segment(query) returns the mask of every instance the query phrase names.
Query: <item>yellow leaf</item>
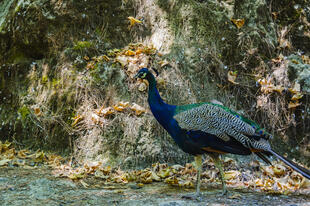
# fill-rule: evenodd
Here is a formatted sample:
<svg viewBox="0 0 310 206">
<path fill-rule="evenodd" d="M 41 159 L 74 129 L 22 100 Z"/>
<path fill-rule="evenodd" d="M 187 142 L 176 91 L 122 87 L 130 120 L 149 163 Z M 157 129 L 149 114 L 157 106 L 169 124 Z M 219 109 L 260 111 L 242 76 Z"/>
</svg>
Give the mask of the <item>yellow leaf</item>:
<svg viewBox="0 0 310 206">
<path fill-rule="evenodd" d="M 107 166 L 99 169 L 105 173 L 103 174 L 109 174 L 110 173 L 112 169 L 111 166 Z"/>
<path fill-rule="evenodd" d="M 289 102 L 288 107 L 289 109 L 294 108 L 295 108 L 301 105 L 302 104 L 297 101 L 293 102 Z"/>
<path fill-rule="evenodd" d="M 300 93 L 295 93 L 291 99 L 292 100 L 298 100 L 302 98 L 304 96 Z"/>
<path fill-rule="evenodd" d="M 165 179 L 165 183 L 172 185 L 178 185 L 179 182 L 177 178 L 173 177 L 169 177 Z"/>
<path fill-rule="evenodd" d="M 142 107 L 135 103 L 133 103 L 133 105 L 129 108 L 134 111 L 136 112 L 134 113 L 138 116 L 141 115 L 141 114 L 146 112 L 146 110 Z"/>
<path fill-rule="evenodd" d="M 241 199 L 241 195 L 237 193 L 235 194 L 234 194 L 228 197 L 230 199 Z"/>
<path fill-rule="evenodd" d="M 111 107 L 104 108 L 102 107 L 98 112 L 98 113 L 100 116 L 104 115 L 105 116 L 110 115 L 115 113 L 115 110 Z"/>
<path fill-rule="evenodd" d="M 81 179 L 85 177 L 85 174 L 83 173 L 73 173 L 69 175 L 68 174 L 68 178 L 72 179 L 73 180 Z"/>
<path fill-rule="evenodd" d="M 281 94 L 282 94 L 282 92 L 284 89 L 285 88 L 279 85 L 278 85 L 274 87 L 273 90 Z"/>
<path fill-rule="evenodd" d="M 40 108 L 38 107 L 34 109 L 34 111 L 35 115 L 40 116 L 41 114 Z"/>
<path fill-rule="evenodd" d="M 127 56 L 134 56 L 136 53 L 135 52 L 131 50 L 127 50 L 127 52 L 126 50 L 124 54 Z"/>
<path fill-rule="evenodd" d="M 7 141 L 4 143 L 3 144 L 0 140 L 0 155 L 3 151 L 4 152 L 8 150 L 12 143 L 11 143 Z"/>
<path fill-rule="evenodd" d="M 266 93 L 264 94 L 272 93 L 274 91 L 275 87 L 271 82 L 270 80 L 266 80 L 264 77 L 263 79 L 259 79 L 258 82 L 261 86 L 261 92 Z"/>
<path fill-rule="evenodd" d="M 275 175 L 280 175 L 278 176 L 285 174 L 286 169 L 283 165 L 277 164 L 275 166 L 274 164 L 273 171 Z"/>
<path fill-rule="evenodd" d="M 80 182 L 83 186 L 84 188 L 88 188 L 89 186 L 87 183 L 82 180 L 80 180 Z"/>
<path fill-rule="evenodd" d="M 95 62 L 93 61 L 91 61 L 87 63 L 86 69 L 91 70 L 95 68 Z"/>
<path fill-rule="evenodd" d="M 100 178 L 106 180 L 110 177 L 109 175 L 105 175 L 102 171 L 98 170 L 96 170 L 94 174 L 96 176 L 94 177 Z"/>
<path fill-rule="evenodd" d="M 277 58 L 272 59 L 271 61 L 275 63 L 279 63 L 283 61 L 284 57 L 281 53 Z"/>
<path fill-rule="evenodd" d="M 110 58 L 108 56 L 104 55 L 102 56 L 105 61 L 110 61 Z"/>
<path fill-rule="evenodd" d="M 122 112 L 123 112 L 125 108 L 125 107 L 118 105 L 116 105 L 112 107 L 117 111 Z"/>
<path fill-rule="evenodd" d="M 231 21 L 235 24 L 238 29 L 241 29 L 239 28 L 243 27 L 243 26 L 245 22 L 245 20 L 243 19 L 235 19 L 231 18 Z"/>
<path fill-rule="evenodd" d="M 0 160 L 0 166 L 3 166 L 8 164 L 8 162 L 12 161 L 9 159 L 2 159 L 4 160 Z"/>
<path fill-rule="evenodd" d="M 297 60 L 293 59 L 290 61 L 295 64 L 299 64 L 299 62 Z"/>
<path fill-rule="evenodd" d="M 138 24 L 141 23 L 143 22 L 131 16 L 128 17 L 128 18 L 130 22 L 130 28 L 136 24 L 137 22 Z"/>
<path fill-rule="evenodd" d="M 118 103 L 119 105 L 125 108 L 129 107 L 129 102 L 122 102 L 122 101 Z"/>
<path fill-rule="evenodd" d="M 162 68 L 163 67 L 167 65 L 169 65 L 169 62 L 167 60 L 163 60 L 159 62 L 159 64 Z"/>
<path fill-rule="evenodd" d="M 45 158 L 45 155 L 43 151 L 38 150 L 35 154 L 33 158 L 35 162 L 43 162 Z"/>
<path fill-rule="evenodd" d="M 23 159 L 27 158 L 27 155 L 25 154 L 26 150 L 21 150 L 17 153 L 17 157 L 21 159 Z"/>
<path fill-rule="evenodd" d="M 302 55 L 301 57 L 304 63 L 306 64 L 310 64 L 310 60 L 309 56 Z"/>
<path fill-rule="evenodd" d="M 152 170 L 151 175 L 152 180 L 156 181 L 160 181 L 161 178 L 154 172 Z"/>
<path fill-rule="evenodd" d="M 225 180 L 229 180 L 237 178 L 240 174 L 240 172 L 238 171 L 233 170 L 229 171 L 226 171 L 224 174 L 224 176 Z"/>
<path fill-rule="evenodd" d="M 100 118 L 97 114 L 93 113 L 91 115 L 91 120 L 96 124 L 100 123 Z"/>
<path fill-rule="evenodd" d="M 78 114 L 77 116 L 73 117 L 74 121 L 71 125 L 73 127 L 79 123 L 80 121 L 84 119 L 84 117 Z"/>
<path fill-rule="evenodd" d="M 234 84 L 239 84 L 235 82 L 235 81 L 237 77 L 237 72 L 234 72 L 230 71 L 227 73 L 228 81 Z"/>
</svg>

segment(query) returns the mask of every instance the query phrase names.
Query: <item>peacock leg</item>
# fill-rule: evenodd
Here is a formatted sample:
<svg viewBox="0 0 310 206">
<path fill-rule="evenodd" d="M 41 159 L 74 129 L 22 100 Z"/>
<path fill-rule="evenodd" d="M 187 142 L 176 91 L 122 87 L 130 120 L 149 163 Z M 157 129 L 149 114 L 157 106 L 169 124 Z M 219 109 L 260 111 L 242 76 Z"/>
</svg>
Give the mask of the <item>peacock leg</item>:
<svg viewBox="0 0 310 206">
<path fill-rule="evenodd" d="M 196 188 L 196 195 L 199 196 L 200 194 L 200 183 L 201 179 L 202 163 L 202 156 L 200 155 L 196 156 L 195 155 L 195 160 L 197 172 Z"/>
<path fill-rule="evenodd" d="M 200 155 L 196 156 L 195 157 L 195 168 L 197 169 L 197 173 L 196 188 L 196 193 L 192 194 L 183 195 L 182 198 L 195 200 L 200 201 L 202 200 L 200 194 L 200 182 L 201 184 L 200 180 L 202 167 L 202 156 Z"/>
<path fill-rule="evenodd" d="M 220 159 L 218 154 L 213 153 L 211 156 L 213 159 L 216 167 L 219 169 L 220 175 L 221 180 L 222 184 L 223 195 L 227 194 L 226 184 L 225 181 L 223 168 L 222 163 Z"/>
</svg>

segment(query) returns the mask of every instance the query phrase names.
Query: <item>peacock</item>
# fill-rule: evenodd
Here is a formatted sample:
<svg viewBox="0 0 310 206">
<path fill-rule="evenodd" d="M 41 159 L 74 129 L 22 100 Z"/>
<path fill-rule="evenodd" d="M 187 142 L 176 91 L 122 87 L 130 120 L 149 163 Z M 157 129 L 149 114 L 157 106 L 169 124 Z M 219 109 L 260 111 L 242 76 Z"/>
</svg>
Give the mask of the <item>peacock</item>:
<svg viewBox="0 0 310 206">
<path fill-rule="evenodd" d="M 156 84 L 156 80 L 153 74 L 146 68 L 141 68 L 134 77 L 147 80 L 149 84 L 148 97 L 148 101 L 151 111 L 156 119 L 160 124 L 170 135 L 178 146 L 185 152 L 194 155 L 197 170 L 196 195 L 200 196 L 200 178 L 202 167 L 202 154 L 208 154 L 213 158 L 215 165 L 219 170 L 221 180 L 222 184 L 223 194 L 226 194 L 227 190 L 225 185 L 223 168 L 220 160 L 219 155 L 230 153 L 240 155 L 248 155 L 255 154 L 265 162 L 271 164 L 267 157 L 273 155 L 298 172 L 308 179 L 310 179 L 310 171 L 300 166 L 283 156 L 274 151 L 268 141 L 274 137 L 253 121 L 224 106 L 210 102 L 206 102 L 191 104 L 177 106 L 168 104 L 164 102 L 159 93 Z"/>
</svg>

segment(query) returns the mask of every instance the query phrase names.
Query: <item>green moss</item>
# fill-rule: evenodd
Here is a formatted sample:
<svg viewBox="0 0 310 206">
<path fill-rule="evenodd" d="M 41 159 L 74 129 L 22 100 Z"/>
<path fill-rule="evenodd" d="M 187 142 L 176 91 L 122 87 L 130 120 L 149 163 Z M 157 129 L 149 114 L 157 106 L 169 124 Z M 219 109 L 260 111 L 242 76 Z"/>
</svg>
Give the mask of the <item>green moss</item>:
<svg viewBox="0 0 310 206">
<path fill-rule="evenodd" d="M 73 50 L 78 51 L 82 51 L 86 49 L 89 49 L 95 46 L 94 45 L 92 42 L 88 41 L 77 41 L 73 47 L 72 48 Z"/>
<path fill-rule="evenodd" d="M 42 84 L 46 84 L 48 81 L 48 76 L 44 75 L 43 74 L 41 81 Z"/>
<path fill-rule="evenodd" d="M 53 88 L 58 88 L 60 83 L 60 80 L 58 80 L 54 78 L 52 80 L 52 84 Z"/>
<path fill-rule="evenodd" d="M 23 121 L 24 120 L 25 120 L 30 113 L 30 111 L 27 106 L 23 105 L 25 106 L 23 106 L 18 109 L 18 113 Z"/>
</svg>

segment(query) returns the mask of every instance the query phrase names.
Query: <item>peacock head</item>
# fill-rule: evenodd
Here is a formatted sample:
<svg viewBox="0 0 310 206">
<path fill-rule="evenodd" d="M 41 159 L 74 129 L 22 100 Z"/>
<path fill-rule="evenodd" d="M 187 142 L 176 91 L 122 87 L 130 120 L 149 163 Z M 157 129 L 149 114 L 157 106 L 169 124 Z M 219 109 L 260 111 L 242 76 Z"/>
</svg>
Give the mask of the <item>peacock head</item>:
<svg viewBox="0 0 310 206">
<path fill-rule="evenodd" d="M 135 76 L 137 78 L 143 79 L 147 79 L 148 77 L 148 76 L 152 75 L 148 69 L 147 68 L 143 68 L 139 70 Z"/>
<path fill-rule="evenodd" d="M 135 78 L 145 79 L 149 81 L 152 80 L 154 80 L 154 76 L 153 75 L 149 70 L 148 68 L 143 68 L 139 70 L 135 76 Z M 159 73 L 158 72 L 155 68 L 152 68 L 156 74 L 157 77 Z"/>
</svg>

